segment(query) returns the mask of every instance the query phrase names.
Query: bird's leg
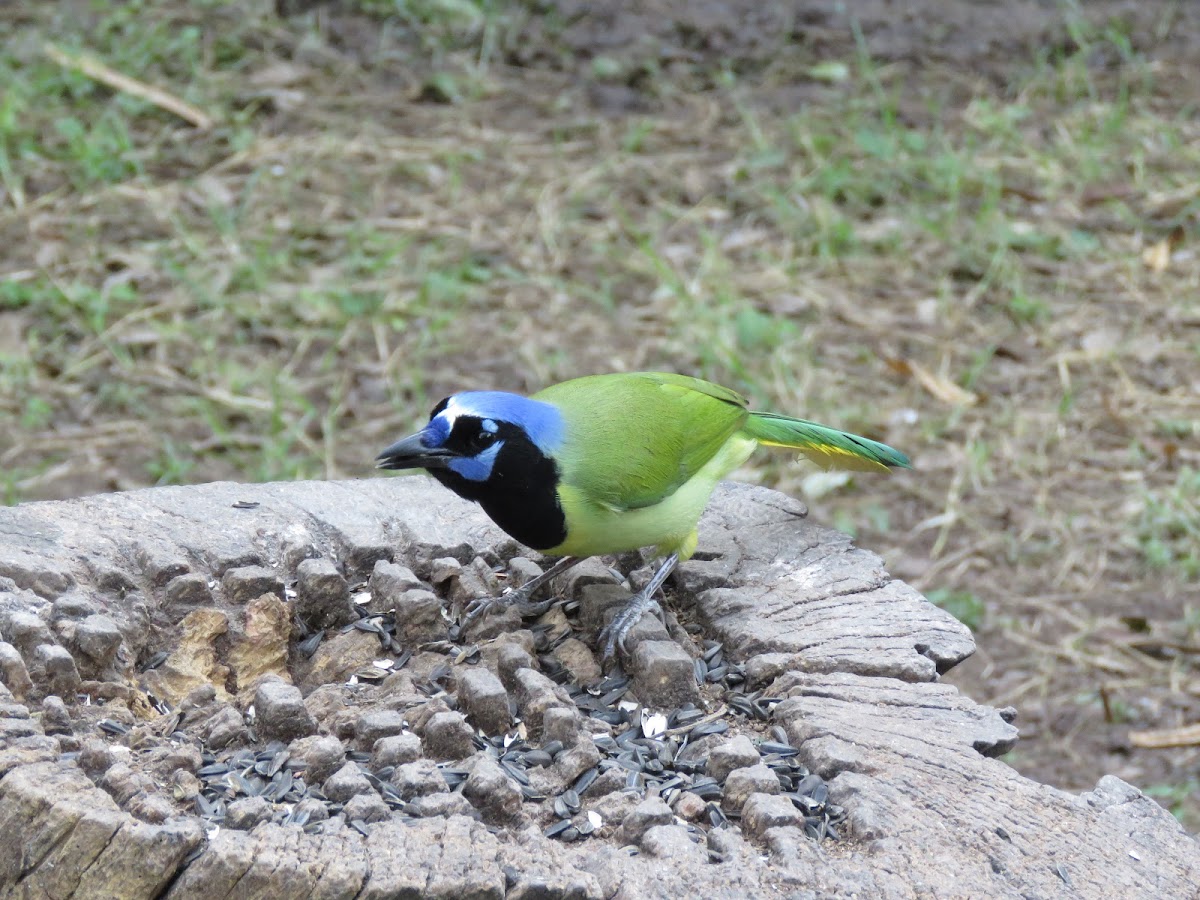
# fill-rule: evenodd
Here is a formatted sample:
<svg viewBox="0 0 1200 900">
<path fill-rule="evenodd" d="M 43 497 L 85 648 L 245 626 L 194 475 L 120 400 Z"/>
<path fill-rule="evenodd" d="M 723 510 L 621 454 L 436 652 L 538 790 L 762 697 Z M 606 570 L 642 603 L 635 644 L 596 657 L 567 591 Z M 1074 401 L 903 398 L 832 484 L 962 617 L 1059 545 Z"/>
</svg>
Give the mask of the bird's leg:
<svg viewBox="0 0 1200 900">
<path fill-rule="evenodd" d="M 467 616 L 463 621 L 464 626 L 491 610 L 516 606 L 523 614 L 538 615 L 548 609 L 552 601 L 548 601 L 543 604 L 533 605 L 530 601 L 535 593 L 550 581 L 582 561 L 582 558 L 568 556 L 560 559 L 546 571 L 532 579 L 520 587 L 510 589 L 497 596 L 479 598 L 471 602 L 466 609 Z"/>
<path fill-rule="evenodd" d="M 675 568 L 679 561 L 679 553 L 673 553 L 667 557 L 646 586 L 631 598 L 617 613 L 610 622 L 601 632 L 598 640 L 603 644 L 602 659 L 605 663 L 613 658 L 615 649 L 619 647 L 622 652 L 626 652 L 625 639 L 628 633 L 647 611 L 657 609 L 661 616 L 661 609 L 653 598 L 655 594 Z"/>
</svg>

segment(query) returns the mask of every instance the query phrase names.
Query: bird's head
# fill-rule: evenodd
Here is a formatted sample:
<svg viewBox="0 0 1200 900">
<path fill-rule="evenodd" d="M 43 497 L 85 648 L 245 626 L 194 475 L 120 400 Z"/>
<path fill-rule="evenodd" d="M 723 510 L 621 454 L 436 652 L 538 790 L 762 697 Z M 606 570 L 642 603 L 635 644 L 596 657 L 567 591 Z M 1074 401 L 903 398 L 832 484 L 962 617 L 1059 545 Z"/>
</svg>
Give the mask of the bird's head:
<svg viewBox="0 0 1200 900">
<path fill-rule="evenodd" d="M 562 441 L 564 427 L 561 415 L 551 404 L 508 393 L 487 391 L 459 393 L 443 400 L 433 409 L 429 422 L 421 431 L 390 446 L 377 456 L 377 467 L 384 469 L 424 468 L 449 487 L 464 495 L 475 493 L 472 488 L 489 482 L 510 481 L 535 468 L 541 468 L 550 460 Z"/>
</svg>

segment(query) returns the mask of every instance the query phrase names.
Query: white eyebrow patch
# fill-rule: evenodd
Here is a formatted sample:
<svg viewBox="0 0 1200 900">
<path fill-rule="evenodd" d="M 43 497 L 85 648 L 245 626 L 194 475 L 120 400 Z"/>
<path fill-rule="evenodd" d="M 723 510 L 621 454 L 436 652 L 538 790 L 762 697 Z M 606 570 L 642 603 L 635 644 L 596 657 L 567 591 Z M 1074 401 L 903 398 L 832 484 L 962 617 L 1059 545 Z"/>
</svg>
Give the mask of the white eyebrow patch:
<svg viewBox="0 0 1200 900">
<path fill-rule="evenodd" d="M 499 428 L 495 421 L 489 419 L 485 419 L 480 423 L 483 430 L 489 433 L 494 434 L 498 432 Z"/>
</svg>

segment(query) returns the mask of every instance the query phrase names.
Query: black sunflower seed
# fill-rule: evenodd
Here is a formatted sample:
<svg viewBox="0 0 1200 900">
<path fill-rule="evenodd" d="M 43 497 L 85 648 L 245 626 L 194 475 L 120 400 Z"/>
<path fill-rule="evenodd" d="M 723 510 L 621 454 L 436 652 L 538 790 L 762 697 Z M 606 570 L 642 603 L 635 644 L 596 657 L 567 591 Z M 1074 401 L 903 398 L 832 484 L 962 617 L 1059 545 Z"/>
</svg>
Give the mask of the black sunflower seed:
<svg viewBox="0 0 1200 900">
<path fill-rule="evenodd" d="M 548 753 L 543 750 L 531 750 L 523 755 L 523 762 L 529 767 L 543 767 L 551 765 L 553 761 L 553 757 Z"/>
<path fill-rule="evenodd" d="M 276 775 L 266 789 L 260 793 L 263 797 L 273 802 L 279 802 L 292 788 L 294 784 L 294 778 L 289 771 L 283 770 Z"/>
<path fill-rule="evenodd" d="M 116 735 L 122 736 L 130 734 L 130 728 L 124 724 L 111 719 L 102 719 L 97 722 L 97 727 L 101 730 L 111 735 Z"/>
<path fill-rule="evenodd" d="M 573 827 L 569 819 L 561 819 L 546 828 L 543 833 L 547 838 L 553 838 L 559 836 L 568 829 Z"/>
<path fill-rule="evenodd" d="M 166 651 L 159 651 L 148 658 L 141 666 L 141 671 L 147 671 L 158 668 L 166 661 L 170 654 Z"/>
<path fill-rule="evenodd" d="M 722 791 L 721 786 L 713 779 L 706 778 L 694 782 L 690 788 L 691 792 L 705 800 L 711 800 L 720 798 Z"/>
<path fill-rule="evenodd" d="M 320 629 L 307 637 L 298 645 L 298 650 L 305 658 L 309 658 L 314 654 L 324 638 L 326 633 L 324 629 Z"/>
<path fill-rule="evenodd" d="M 773 755 L 785 758 L 795 757 L 799 752 L 798 749 L 784 742 L 764 741 L 757 746 L 761 755 Z"/>
<path fill-rule="evenodd" d="M 291 824 L 300 827 L 306 825 L 311 815 L 311 811 L 307 809 L 294 808 L 284 819 L 283 824 Z"/>
<path fill-rule="evenodd" d="M 530 780 L 523 770 L 517 766 L 507 762 L 501 761 L 499 766 L 509 775 L 521 785 L 526 786 L 530 785 Z"/>
<path fill-rule="evenodd" d="M 562 741 L 555 740 L 544 744 L 541 749 L 552 757 L 557 756 L 564 748 Z"/>
<path fill-rule="evenodd" d="M 573 824 L 572 826 L 562 831 L 559 835 L 560 840 L 567 842 L 572 842 L 576 840 L 580 837 L 580 831 Z"/>
<path fill-rule="evenodd" d="M 603 753 L 611 755 L 619 752 L 620 748 L 615 739 L 607 735 L 601 735 L 594 738 L 594 745 Z"/>
<path fill-rule="evenodd" d="M 808 775 L 800 781 L 796 789 L 799 794 L 807 796 L 819 804 L 823 804 L 828 798 L 828 785 L 818 775 Z"/>
<path fill-rule="evenodd" d="M 573 789 L 569 789 L 560 796 L 569 810 L 573 813 L 577 813 L 581 807 L 581 800 L 579 794 Z"/>
<path fill-rule="evenodd" d="M 689 740 L 693 741 L 705 736 L 725 733 L 728 729 L 728 723 L 722 720 L 715 720 L 692 728 L 689 733 Z"/>
<path fill-rule="evenodd" d="M 596 767 L 592 767 L 581 774 L 576 780 L 573 786 L 573 790 L 579 795 L 585 794 L 588 789 L 595 782 L 600 770 Z"/>
<path fill-rule="evenodd" d="M 691 724 L 703 717 L 704 713 L 690 704 L 672 712 L 668 717 L 668 728 L 673 729 Z"/>
</svg>

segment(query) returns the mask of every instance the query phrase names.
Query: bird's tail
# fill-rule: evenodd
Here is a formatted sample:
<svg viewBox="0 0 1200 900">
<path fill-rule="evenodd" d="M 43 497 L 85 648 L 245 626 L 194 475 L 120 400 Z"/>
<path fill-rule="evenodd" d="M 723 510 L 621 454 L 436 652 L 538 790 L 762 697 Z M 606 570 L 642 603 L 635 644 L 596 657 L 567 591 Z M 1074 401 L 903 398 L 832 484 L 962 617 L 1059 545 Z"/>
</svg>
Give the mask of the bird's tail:
<svg viewBox="0 0 1200 900">
<path fill-rule="evenodd" d="M 762 444 L 794 449 L 823 467 L 865 471 L 885 470 L 892 467 L 911 468 L 911 463 L 906 455 L 885 444 L 811 422 L 770 413 L 756 412 L 751 413 L 744 427 L 745 433 Z"/>
</svg>

